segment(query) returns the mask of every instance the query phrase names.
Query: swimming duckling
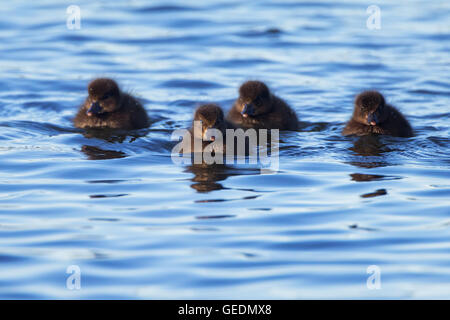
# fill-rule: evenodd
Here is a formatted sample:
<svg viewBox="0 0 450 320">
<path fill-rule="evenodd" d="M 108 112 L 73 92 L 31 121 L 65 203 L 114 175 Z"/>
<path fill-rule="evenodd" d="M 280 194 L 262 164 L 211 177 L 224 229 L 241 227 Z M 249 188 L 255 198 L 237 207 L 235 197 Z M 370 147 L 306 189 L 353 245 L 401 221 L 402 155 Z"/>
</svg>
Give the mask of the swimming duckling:
<svg viewBox="0 0 450 320">
<path fill-rule="evenodd" d="M 225 149 L 226 137 L 226 129 L 234 129 L 235 127 L 231 123 L 224 119 L 224 114 L 221 108 L 215 104 L 206 104 L 198 107 L 194 114 L 193 124 L 189 131 L 190 139 L 185 140 L 190 142 L 191 146 L 184 144 L 183 153 L 200 152 L 208 145 L 216 140 L 213 132 L 209 131 L 209 129 L 218 129 L 221 133 L 223 138 L 222 140 L 223 146 Z M 202 149 L 198 151 L 194 149 L 194 138 L 198 139 L 202 141 L 201 147 Z M 196 121 L 201 121 L 201 130 L 195 130 Z"/>
<path fill-rule="evenodd" d="M 397 109 L 390 105 L 385 103 L 383 95 L 376 91 L 364 91 L 356 97 L 354 111 L 352 117 L 347 123 L 342 132 L 343 135 L 356 135 L 361 136 L 371 134 L 379 134 L 403 137 L 409 137 L 413 136 L 413 132 L 409 123 L 403 115 Z"/>
<path fill-rule="evenodd" d="M 239 97 L 234 104 L 227 116 L 228 120 L 238 126 L 244 128 L 267 129 L 294 130 L 298 129 L 298 119 L 295 112 L 290 108 L 286 102 L 270 92 L 269 88 L 263 82 L 257 81 L 247 81 L 240 86 L 239 93 Z"/>
<path fill-rule="evenodd" d="M 122 129 L 127 130 L 144 128 L 149 126 L 149 119 L 145 110 L 139 101 L 129 94 L 121 91 L 114 80 L 105 78 L 99 78 L 92 81 L 88 86 L 88 91 L 89 95 L 79 110 L 74 120 L 75 127 L 82 128 L 103 128 Z"/>
</svg>

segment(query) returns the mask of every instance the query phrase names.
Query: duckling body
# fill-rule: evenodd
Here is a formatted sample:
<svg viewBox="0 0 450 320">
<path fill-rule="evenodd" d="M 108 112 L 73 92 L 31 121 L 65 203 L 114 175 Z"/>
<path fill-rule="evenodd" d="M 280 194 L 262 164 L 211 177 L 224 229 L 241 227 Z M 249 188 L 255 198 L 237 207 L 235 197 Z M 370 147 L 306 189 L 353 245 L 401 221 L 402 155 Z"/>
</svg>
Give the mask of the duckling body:
<svg viewBox="0 0 450 320">
<path fill-rule="evenodd" d="M 147 114 L 141 103 L 134 97 L 127 93 L 121 92 L 115 81 L 110 79 L 101 78 L 93 80 L 88 87 L 89 95 L 79 110 L 73 121 L 76 128 L 106 128 L 127 130 L 144 128 L 149 126 L 149 119 Z"/>
<path fill-rule="evenodd" d="M 195 112 L 192 126 L 187 133 L 190 137 L 183 137 L 183 153 L 202 152 L 205 148 L 216 140 L 213 132 L 208 132 L 209 129 L 214 129 L 219 130 L 222 136 L 222 147 L 219 151 L 222 153 L 226 153 L 226 129 L 235 129 L 235 125 L 224 119 L 224 115 L 222 109 L 215 104 L 206 104 L 197 108 Z"/>
<path fill-rule="evenodd" d="M 378 134 L 402 137 L 409 137 L 413 136 L 413 131 L 411 126 L 401 112 L 391 105 L 385 103 L 384 97 L 378 91 L 365 91 L 357 96 L 355 100 L 355 107 L 352 117 L 347 123 L 342 132 L 343 136 L 352 135 L 356 135 L 360 136 L 372 134 Z"/>
<path fill-rule="evenodd" d="M 239 92 L 240 95 L 233 105 L 226 118 L 235 125 L 245 129 L 249 128 L 262 129 L 298 130 L 298 119 L 296 114 L 288 105 L 285 101 L 270 92 L 268 88 L 263 82 L 257 81 L 248 81 L 241 85 Z"/>
</svg>

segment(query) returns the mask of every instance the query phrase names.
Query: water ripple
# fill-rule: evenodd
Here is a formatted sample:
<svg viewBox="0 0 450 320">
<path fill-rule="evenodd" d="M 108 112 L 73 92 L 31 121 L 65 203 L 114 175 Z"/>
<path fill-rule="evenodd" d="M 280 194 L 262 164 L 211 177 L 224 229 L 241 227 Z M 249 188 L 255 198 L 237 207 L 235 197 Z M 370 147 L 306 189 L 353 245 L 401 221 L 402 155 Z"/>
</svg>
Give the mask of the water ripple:
<svg viewBox="0 0 450 320">
<path fill-rule="evenodd" d="M 423 1 L 382 3 L 382 29 L 368 30 L 366 8 L 355 1 L 257 1 L 170 2 L 133 0 L 121 3 L 78 1 L 82 12 L 81 29 L 69 30 L 66 25 L 65 5 L 53 0 L 42 3 L 17 0 L 4 7 L 0 29 L 3 45 L 0 51 L 0 294 L 1 299 L 26 299 L 233 298 L 254 299 L 345 298 L 449 298 L 450 280 L 449 245 L 450 171 L 449 88 L 448 31 L 449 11 L 445 5 Z M 301 121 L 299 131 L 281 133 L 279 167 L 278 172 L 262 172 L 257 164 L 204 165 L 176 164 L 171 161 L 172 130 L 189 127 L 195 107 L 204 102 L 217 102 L 227 112 L 238 93 L 238 85 L 248 79 L 262 79 L 295 109 Z M 151 128 L 129 132 L 110 130 L 74 130 L 71 120 L 86 94 L 86 85 L 93 77 L 111 76 L 126 90 L 140 97 L 151 119 Z M 351 114 L 355 93 L 368 89 L 378 89 L 411 120 L 416 135 L 411 138 L 377 137 L 342 137 L 340 132 Z M 67 266 L 78 265 L 82 273 L 82 290 L 66 290 Z M 378 265 L 382 272 L 382 290 L 367 290 L 367 266 Z"/>
</svg>

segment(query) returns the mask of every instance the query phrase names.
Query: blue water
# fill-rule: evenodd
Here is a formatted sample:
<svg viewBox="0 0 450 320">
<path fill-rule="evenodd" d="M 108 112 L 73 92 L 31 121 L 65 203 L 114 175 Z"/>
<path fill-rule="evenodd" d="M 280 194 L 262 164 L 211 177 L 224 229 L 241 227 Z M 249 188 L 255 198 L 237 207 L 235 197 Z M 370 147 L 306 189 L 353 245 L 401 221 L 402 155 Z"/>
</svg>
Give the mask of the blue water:
<svg viewBox="0 0 450 320">
<path fill-rule="evenodd" d="M 258 1 L 76 1 L 81 10 L 81 29 L 70 30 L 66 26 L 68 1 L 15 1 L 0 8 L 0 299 L 101 298 L 147 299 L 244 298 L 286 299 L 311 298 L 450 298 L 450 24 L 449 1 Z M 189 126 L 195 106 L 205 102 L 216 102 L 228 110 L 241 82 L 250 79 L 263 80 L 295 109 L 302 122 L 302 131 L 281 133 L 279 173 L 266 175 L 253 165 L 201 166 L 175 165 L 170 158 L 172 130 Z M 98 76 L 114 77 L 122 87 L 141 98 L 153 122 L 149 129 L 124 135 L 109 133 L 93 136 L 72 127 L 71 119 L 86 95 L 87 82 Z M 339 132 L 350 115 L 355 94 L 366 89 L 378 89 L 407 116 L 416 132 L 413 138 L 373 137 L 360 138 L 342 137 Z M 366 27 L 368 5 L 375 4 L 381 8 L 381 30 L 371 30 Z M 78 265 L 81 272 L 81 290 L 67 289 L 68 266 Z M 381 289 L 367 288 L 368 266 L 378 266 Z"/>
</svg>

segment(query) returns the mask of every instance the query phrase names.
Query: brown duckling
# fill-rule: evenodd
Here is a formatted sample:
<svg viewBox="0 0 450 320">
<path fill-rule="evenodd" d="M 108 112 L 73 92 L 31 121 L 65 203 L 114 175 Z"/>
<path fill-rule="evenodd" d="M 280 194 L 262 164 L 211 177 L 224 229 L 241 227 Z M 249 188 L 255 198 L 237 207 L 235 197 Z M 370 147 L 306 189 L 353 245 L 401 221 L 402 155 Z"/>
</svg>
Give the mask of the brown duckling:
<svg viewBox="0 0 450 320">
<path fill-rule="evenodd" d="M 290 130 L 294 130 L 298 129 L 298 119 L 296 113 L 290 108 L 286 102 L 270 92 L 269 88 L 263 82 L 257 81 L 247 81 L 240 86 L 239 93 L 239 97 L 234 104 L 227 116 L 228 120 L 238 126 L 244 128 Z"/>
<path fill-rule="evenodd" d="M 233 129 L 236 127 L 224 118 L 224 114 L 221 108 L 215 104 L 206 104 L 198 107 L 194 114 L 193 124 L 189 131 L 190 139 L 185 140 L 190 142 L 191 146 L 187 145 L 184 145 L 183 150 L 184 153 L 197 152 L 194 148 L 194 138 L 202 140 L 201 149 L 197 151 L 200 152 L 208 145 L 217 139 L 208 129 L 218 129 L 222 134 L 222 142 L 225 150 L 226 136 L 226 129 Z M 201 130 L 194 130 L 197 121 L 201 121 Z"/>
<path fill-rule="evenodd" d="M 122 92 L 117 84 L 114 80 L 105 78 L 98 78 L 89 83 L 88 88 L 89 95 L 79 110 L 74 120 L 75 127 L 82 128 L 103 128 L 122 129 L 127 130 L 144 128 L 149 126 L 149 119 L 145 110 L 139 101 L 128 93 Z"/>
<path fill-rule="evenodd" d="M 394 107 L 386 103 L 382 94 L 376 91 L 364 91 L 356 97 L 354 111 L 352 117 L 347 123 L 342 132 L 343 135 L 356 135 L 361 136 L 371 134 L 379 134 L 403 137 L 409 137 L 413 136 L 413 132 L 409 123 L 403 115 Z"/>
</svg>

